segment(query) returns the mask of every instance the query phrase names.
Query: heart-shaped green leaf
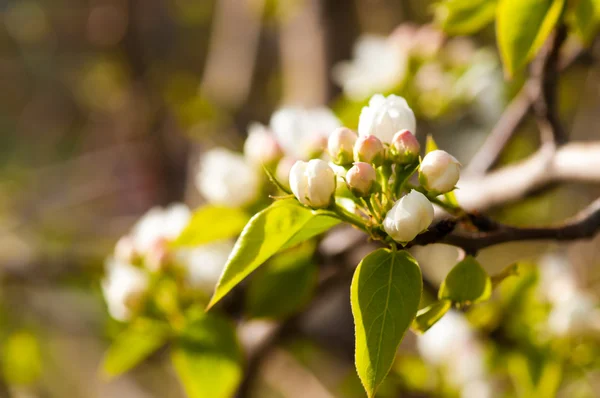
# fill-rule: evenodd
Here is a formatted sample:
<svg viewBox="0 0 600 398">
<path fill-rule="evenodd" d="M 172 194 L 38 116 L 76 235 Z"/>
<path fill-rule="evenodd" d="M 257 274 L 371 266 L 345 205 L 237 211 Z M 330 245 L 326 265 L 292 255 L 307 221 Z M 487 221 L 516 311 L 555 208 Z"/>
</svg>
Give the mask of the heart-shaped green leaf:
<svg viewBox="0 0 600 398">
<path fill-rule="evenodd" d="M 240 233 L 247 222 L 249 217 L 244 211 L 240 209 L 221 206 L 205 206 L 195 211 L 189 223 L 177 239 L 173 242 L 173 246 L 182 247 L 196 246 L 212 242 L 213 241 L 232 238 Z"/>
<path fill-rule="evenodd" d="M 454 266 L 452 270 L 448 273 L 439 290 L 438 297 L 441 300 L 446 299 L 461 304 L 472 303 L 487 299 L 491 294 L 492 286 L 490 277 L 477 261 L 471 256 L 467 256 L 466 258 Z"/>
<path fill-rule="evenodd" d="M 418 309 L 422 288 L 422 276 L 416 260 L 405 251 L 392 251 L 385 249 L 379 249 L 364 258 L 355 271 L 351 287 L 351 302 L 355 325 L 356 343 L 356 366 L 358 374 L 369 397 L 373 397 L 377 389 L 388 373 L 394 360 L 396 352 L 404 334 L 413 320 Z"/>
<path fill-rule="evenodd" d="M 496 32 L 498 44 L 507 75 L 511 76 L 535 56 L 558 22 L 564 7 L 565 0 L 500 0 L 497 11 Z"/>
<path fill-rule="evenodd" d="M 494 20 L 496 14 L 497 0 L 446 0 L 435 6 L 435 19 L 445 32 L 455 35 L 465 35 L 475 33 L 483 28 Z"/>
<path fill-rule="evenodd" d="M 203 314 L 197 319 L 187 325 L 175 342 L 171 354 L 175 370 L 181 381 L 188 397 L 193 398 L 227 398 L 232 397 L 238 386 L 242 376 L 242 353 L 236 335 L 233 323 L 222 317 L 211 314 Z"/>
<path fill-rule="evenodd" d="M 340 222 L 337 219 L 300 205 L 295 199 L 287 199 L 275 202 L 267 208 L 253 216 L 245 227 L 237 241 L 224 269 L 208 308 L 214 305 L 247 276 L 281 249 L 285 249 L 309 239 L 324 232 Z"/>
<path fill-rule="evenodd" d="M 166 324 L 153 320 L 140 318 L 134 321 L 129 327 L 119 334 L 113 343 L 109 348 L 105 355 L 103 366 L 104 373 L 109 377 L 113 377 L 121 374 L 131 369 L 145 359 L 163 345 L 165 344 L 169 336 L 169 329 Z"/>
</svg>

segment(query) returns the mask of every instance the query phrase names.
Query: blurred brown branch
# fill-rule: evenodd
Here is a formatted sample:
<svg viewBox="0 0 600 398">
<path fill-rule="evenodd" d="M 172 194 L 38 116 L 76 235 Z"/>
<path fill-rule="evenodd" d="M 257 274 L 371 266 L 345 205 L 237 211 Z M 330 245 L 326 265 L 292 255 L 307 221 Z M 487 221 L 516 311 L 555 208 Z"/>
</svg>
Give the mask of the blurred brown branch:
<svg viewBox="0 0 600 398">
<path fill-rule="evenodd" d="M 554 145 L 545 144 L 535 153 L 521 162 L 506 166 L 481 177 L 465 178 L 461 180 L 456 194 L 462 207 L 468 210 L 475 210 L 482 211 L 498 205 L 516 201 L 536 190 L 555 182 L 569 181 L 574 182 L 600 182 L 600 142 L 575 142 L 564 145 L 555 151 Z"/>
</svg>

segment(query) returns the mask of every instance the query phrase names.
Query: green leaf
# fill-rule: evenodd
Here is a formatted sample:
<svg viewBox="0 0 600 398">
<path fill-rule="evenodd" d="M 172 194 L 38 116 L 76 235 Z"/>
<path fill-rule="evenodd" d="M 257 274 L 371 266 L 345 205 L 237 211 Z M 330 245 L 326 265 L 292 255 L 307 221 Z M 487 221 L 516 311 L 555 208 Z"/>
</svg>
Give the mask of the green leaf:
<svg viewBox="0 0 600 398">
<path fill-rule="evenodd" d="M 251 317 L 266 318 L 282 318 L 297 312 L 299 308 L 308 303 L 316 286 L 318 269 L 312 260 L 315 244 L 308 244 L 287 251 L 276 256 L 253 276 L 247 294 L 247 312 Z"/>
<path fill-rule="evenodd" d="M 579 0 L 577 3 L 573 13 L 574 19 L 575 31 L 582 40 L 585 45 L 587 46 L 591 45 L 594 37 L 598 33 L 598 29 L 600 26 L 600 0 Z"/>
<path fill-rule="evenodd" d="M 292 194 L 291 190 L 285 187 L 273 174 L 269 168 L 263 165 L 263 169 L 269 180 L 272 183 L 281 191 L 285 193 L 290 195 Z"/>
<path fill-rule="evenodd" d="M 472 34 L 480 30 L 493 21 L 496 14 L 497 0 L 446 0 L 438 4 L 435 8 L 435 20 L 445 32 L 454 35 L 465 35 Z"/>
<path fill-rule="evenodd" d="M 178 247 L 197 246 L 218 240 L 229 239 L 239 234 L 248 220 L 248 216 L 242 209 L 220 206 L 205 206 L 195 211 L 189 223 L 172 245 Z"/>
<path fill-rule="evenodd" d="M 0 347 L 0 364 L 2 367 L 2 375 L 9 385 L 25 386 L 34 384 L 39 378 L 42 372 L 42 357 L 40 345 L 38 338 L 31 332 L 22 330 L 9 335 Z"/>
<path fill-rule="evenodd" d="M 511 76 L 535 56 L 559 20 L 566 0 L 500 0 L 497 12 L 496 34 L 501 55 L 507 75 Z"/>
<path fill-rule="evenodd" d="M 396 352 L 405 332 L 413 320 L 417 312 L 422 290 L 422 279 L 420 269 L 415 259 L 405 251 L 392 251 L 385 249 L 378 249 L 364 258 L 355 271 L 351 287 L 351 302 L 355 325 L 356 343 L 356 366 L 358 374 L 369 397 L 373 396 L 392 366 Z"/>
<path fill-rule="evenodd" d="M 166 343 L 169 337 L 169 328 L 163 323 L 147 319 L 139 319 L 132 323 L 129 327 L 119 334 L 104 356 L 103 368 L 104 374 L 110 378 L 121 374 L 129 370 L 134 367 Z"/>
<path fill-rule="evenodd" d="M 442 301 L 437 301 L 430 305 L 418 311 L 415 319 L 412 325 L 413 329 L 421 333 L 425 332 L 441 319 L 445 314 L 451 307 L 451 301 L 447 300 L 440 300 Z"/>
<path fill-rule="evenodd" d="M 491 280 L 487 273 L 475 259 L 471 256 L 467 256 L 464 260 L 455 265 L 446 277 L 442 284 L 438 293 L 438 299 L 447 299 L 459 304 L 474 303 L 489 298 L 492 288 Z"/>
<path fill-rule="evenodd" d="M 211 307 L 224 297 L 228 292 L 262 264 L 280 250 L 290 247 L 324 232 L 339 222 L 337 219 L 300 205 L 295 199 L 287 199 L 275 202 L 270 206 L 252 217 L 242 232 L 236 243 L 218 283 L 214 294 L 207 308 Z"/>
<path fill-rule="evenodd" d="M 234 326 L 228 319 L 212 314 L 203 314 L 197 319 L 187 325 L 175 342 L 171 355 L 175 370 L 189 398 L 228 398 L 233 396 L 242 378 L 242 353 L 236 335 Z"/>
</svg>

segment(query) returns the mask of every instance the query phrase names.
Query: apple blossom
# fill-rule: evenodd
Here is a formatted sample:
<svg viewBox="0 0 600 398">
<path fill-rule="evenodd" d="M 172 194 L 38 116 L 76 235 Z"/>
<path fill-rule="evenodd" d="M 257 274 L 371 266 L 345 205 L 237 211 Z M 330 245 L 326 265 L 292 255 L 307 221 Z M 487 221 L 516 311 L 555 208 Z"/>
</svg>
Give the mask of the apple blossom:
<svg viewBox="0 0 600 398">
<path fill-rule="evenodd" d="M 385 143 L 391 143 L 393 136 L 400 130 L 407 129 L 414 134 L 416 133 L 416 121 L 414 113 L 403 97 L 392 95 L 385 97 L 379 93 L 371 97 L 368 106 L 363 107 L 359 119 L 358 132 L 360 136 L 374 135 Z"/>
<path fill-rule="evenodd" d="M 289 180 L 290 188 L 298 200 L 305 205 L 316 208 L 322 208 L 327 207 L 331 203 L 336 186 L 336 175 L 327 162 L 319 159 L 313 159 L 307 162 L 301 161 L 296 162 L 290 171 Z"/>
<path fill-rule="evenodd" d="M 346 181 L 349 188 L 356 196 L 361 197 L 368 196 L 377 178 L 377 175 L 375 170 L 371 164 L 363 162 L 356 162 L 348 171 L 346 175 Z"/>
<path fill-rule="evenodd" d="M 405 129 L 396 133 L 393 138 L 389 149 L 390 157 L 395 163 L 402 164 L 409 164 L 414 162 L 418 159 L 420 148 L 419 143 L 414 135 L 410 131 Z"/>
<path fill-rule="evenodd" d="M 374 164 L 376 167 L 382 165 L 385 158 L 385 148 L 382 142 L 374 135 L 370 135 L 368 136 L 362 136 L 357 139 L 354 148 L 354 158 L 356 161 Z"/>
<path fill-rule="evenodd" d="M 101 284 L 102 289 L 108 308 L 109 313 L 113 318 L 121 321 L 125 321 L 131 318 L 138 306 L 141 298 L 148 288 L 149 280 L 149 276 L 143 269 L 139 268 L 115 258 L 108 258 L 106 265 L 106 275 Z"/>
<path fill-rule="evenodd" d="M 355 132 L 345 127 L 340 127 L 333 132 L 329 137 L 328 142 L 328 151 L 334 164 L 343 165 L 352 163 L 353 159 L 353 150 L 357 137 Z"/>
<path fill-rule="evenodd" d="M 259 171 L 247 162 L 242 155 L 230 151 L 222 148 L 219 148 L 208 151 L 202 158 L 200 164 L 200 169 L 196 177 L 196 185 L 202 195 L 210 202 L 233 207 L 241 207 L 252 203 L 258 196 L 260 185 Z"/>
<path fill-rule="evenodd" d="M 417 191 L 413 190 L 397 201 L 386 215 L 383 224 L 384 230 L 396 241 L 400 243 L 408 242 L 412 240 L 420 233 L 426 230 L 433 220 L 434 214 L 434 210 L 432 205 L 425 195 Z"/>
<path fill-rule="evenodd" d="M 269 129 L 265 126 L 259 123 L 251 123 L 248 129 L 248 136 L 245 141 L 244 146 L 244 155 L 249 162 L 256 165 L 266 164 L 270 164 L 274 163 L 281 158 L 282 152 L 277 141 Z"/>
<path fill-rule="evenodd" d="M 452 191 L 455 187 L 460 177 L 460 164 L 456 158 L 444 151 L 440 150 L 434 150 L 426 155 L 419 166 L 419 180 L 425 189 L 436 194 L 441 194 Z"/>
<path fill-rule="evenodd" d="M 211 294 L 220 277 L 221 273 L 234 246 L 232 242 L 228 241 L 219 241 L 193 248 L 178 250 L 176 254 L 175 261 L 185 269 L 186 273 L 186 280 L 190 286 L 201 290 L 208 294 Z"/>
<path fill-rule="evenodd" d="M 286 107 L 278 110 L 272 116 L 270 122 L 270 127 L 274 135 L 285 155 L 298 159 L 308 159 L 317 152 L 322 152 L 325 148 L 327 144 L 327 138 L 331 132 L 341 125 L 341 123 L 329 108 L 306 108 Z"/>
</svg>

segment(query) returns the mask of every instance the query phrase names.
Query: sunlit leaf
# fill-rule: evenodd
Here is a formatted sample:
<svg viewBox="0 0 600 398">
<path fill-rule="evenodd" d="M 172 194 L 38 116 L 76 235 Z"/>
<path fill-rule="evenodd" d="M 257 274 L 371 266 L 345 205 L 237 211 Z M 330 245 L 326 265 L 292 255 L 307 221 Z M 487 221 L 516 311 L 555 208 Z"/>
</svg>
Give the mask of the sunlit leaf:
<svg viewBox="0 0 600 398">
<path fill-rule="evenodd" d="M 422 288 L 422 279 L 420 269 L 416 261 L 405 251 L 390 251 L 386 249 L 379 249 L 365 257 L 356 269 L 351 286 L 351 302 L 355 325 L 356 343 L 356 369 L 369 397 L 373 397 L 377 389 L 390 370 L 398 347 L 404 335 L 414 318 L 418 309 Z"/>
<path fill-rule="evenodd" d="M 477 302 L 489 298 L 492 286 L 490 278 L 486 272 L 476 260 L 472 256 L 468 256 L 457 264 L 456 264 L 446 277 L 442 284 L 438 293 L 438 297 L 441 301 L 443 299 L 450 300 L 460 304 Z"/>
<path fill-rule="evenodd" d="M 598 32 L 600 25 L 600 0 L 579 0 L 576 5 L 574 11 L 574 23 L 575 31 L 582 40 L 585 45 L 591 45 L 594 37 Z"/>
<path fill-rule="evenodd" d="M 413 329 L 419 332 L 423 333 L 433 326 L 436 322 L 440 320 L 451 307 L 451 301 L 447 300 L 440 300 L 442 301 L 437 301 L 430 305 L 418 311 L 415 319 L 412 325 Z"/>
<path fill-rule="evenodd" d="M 312 260 L 315 244 L 310 244 L 290 250 L 276 256 L 253 276 L 247 295 L 247 312 L 250 316 L 264 318 L 281 318 L 294 313 L 309 301 L 316 286 L 317 278 L 317 266 Z"/>
<path fill-rule="evenodd" d="M 496 31 L 498 44 L 507 75 L 511 76 L 535 56 L 552 31 L 560 17 L 566 0 L 500 0 L 497 13 Z"/>
<path fill-rule="evenodd" d="M 26 331 L 19 331 L 9 335 L 0 347 L 0 363 L 2 367 L 3 378 L 11 385 L 31 385 L 40 377 L 42 369 L 42 362 L 40 345 L 36 336 L 30 332 Z"/>
<path fill-rule="evenodd" d="M 287 199 L 274 202 L 271 206 L 258 213 L 249 221 L 235 245 L 219 281 L 214 294 L 208 306 L 209 308 L 215 304 L 229 292 L 234 287 L 268 259 L 280 250 L 302 242 L 324 232 L 340 221 L 330 216 L 321 214 L 317 211 L 301 206 L 295 199 Z"/>
<path fill-rule="evenodd" d="M 497 0 L 446 0 L 435 6 L 435 17 L 436 21 L 446 33 L 457 35 L 465 35 L 475 33 L 483 28 L 494 20 L 496 14 Z"/>
<path fill-rule="evenodd" d="M 129 327 L 119 334 L 106 353 L 103 364 L 103 371 L 106 376 L 113 377 L 121 374 L 133 368 L 166 343 L 169 337 L 169 328 L 163 323 L 147 319 L 140 319 L 133 322 Z"/>
<path fill-rule="evenodd" d="M 436 143 L 431 134 L 428 134 L 426 138 L 426 142 L 425 153 L 427 154 L 431 152 L 439 149 Z"/>
<path fill-rule="evenodd" d="M 213 241 L 231 238 L 239 234 L 248 220 L 248 215 L 240 209 L 221 206 L 211 206 L 203 206 L 195 212 L 187 226 L 172 245 L 181 247 L 188 246 L 196 246 L 208 243 Z"/>
<path fill-rule="evenodd" d="M 182 332 L 175 342 L 172 349 L 172 360 L 177 374 L 182 383 L 189 398 L 227 398 L 232 397 L 237 388 L 242 377 L 242 354 L 236 335 L 234 325 L 228 320 L 214 314 L 204 314 L 189 324 Z"/>
</svg>

